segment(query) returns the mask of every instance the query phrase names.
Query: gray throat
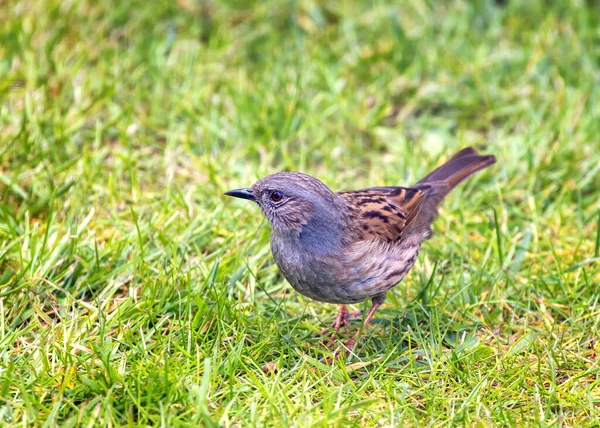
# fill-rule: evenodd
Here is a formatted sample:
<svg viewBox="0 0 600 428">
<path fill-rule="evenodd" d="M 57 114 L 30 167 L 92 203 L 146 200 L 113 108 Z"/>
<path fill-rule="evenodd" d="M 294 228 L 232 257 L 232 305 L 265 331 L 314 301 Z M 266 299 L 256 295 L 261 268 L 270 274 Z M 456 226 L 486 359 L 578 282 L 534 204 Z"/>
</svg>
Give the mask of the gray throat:
<svg viewBox="0 0 600 428">
<path fill-rule="evenodd" d="M 317 209 L 309 222 L 303 226 L 298 235 L 298 244 L 301 249 L 317 256 L 323 256 L 328 254 L 337 253 L 341 250 L 342 224 L 339 213 L 333 210 L 321 209 Z"/>
</svg>

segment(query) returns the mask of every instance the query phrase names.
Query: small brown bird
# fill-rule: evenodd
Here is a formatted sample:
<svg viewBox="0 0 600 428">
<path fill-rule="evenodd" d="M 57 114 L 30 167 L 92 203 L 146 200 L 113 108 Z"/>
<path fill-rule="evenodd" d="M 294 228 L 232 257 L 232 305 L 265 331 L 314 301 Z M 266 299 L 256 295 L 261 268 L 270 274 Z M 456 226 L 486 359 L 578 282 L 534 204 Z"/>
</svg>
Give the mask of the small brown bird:
<svg viewBox="0 0 600 428">
<path fill-rule="evenodd" d="M 348 322 L 349 314 L 345 305 L 360 302 L 369 297 L 373 305 L 364 320 L 364 325 L 368 324 L 385 299 L 386 293 L 406 276 L 416 261 L 422 242 L 431 236 L 430 226 L 437 214 L 437 206 L 451 190 L 468 177 L 496 162 L 495 156 L 480 155 L 472 148 L 465 148 L 454 155 L 450 160 L 410 187 L 377 187 L 352 191 L 334 192 L 318 179 L 305 174 L 293 172 L 281 172 L 262 178 L 251 187 L 228 191 L 226 195 L 251 200 L 257 203 L 272 225 L 271 246 L 274 259 L 283 275 L 295 290 L 315 300 L 342 305 L 333 326 L 337 330 Z M 346 345 L 351 350 L 359 334 Z"/>
</svg>

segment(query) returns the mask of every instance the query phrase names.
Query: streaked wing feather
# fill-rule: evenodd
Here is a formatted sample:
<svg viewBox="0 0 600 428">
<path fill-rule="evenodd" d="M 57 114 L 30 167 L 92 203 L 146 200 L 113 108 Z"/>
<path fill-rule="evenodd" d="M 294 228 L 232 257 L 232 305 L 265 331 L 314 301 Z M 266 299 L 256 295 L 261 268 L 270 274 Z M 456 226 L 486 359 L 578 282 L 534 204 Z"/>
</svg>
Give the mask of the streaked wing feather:
<svg viewBox="0 0 600 428">
<path fill-rule="evenodd" d="M 389 241 L 394 241 L 400 238 L 403 232 L 417 216 L 423 203 L 430 192 L 430 186 L 421 186 L 417 188 L 391 187 L 376 187 L 353 191 L 339 192 L 338 195 L 347 202 L 352 211 L 355 222 L 354 226 L 359 239 L 379 239 Z"/>
</svg>

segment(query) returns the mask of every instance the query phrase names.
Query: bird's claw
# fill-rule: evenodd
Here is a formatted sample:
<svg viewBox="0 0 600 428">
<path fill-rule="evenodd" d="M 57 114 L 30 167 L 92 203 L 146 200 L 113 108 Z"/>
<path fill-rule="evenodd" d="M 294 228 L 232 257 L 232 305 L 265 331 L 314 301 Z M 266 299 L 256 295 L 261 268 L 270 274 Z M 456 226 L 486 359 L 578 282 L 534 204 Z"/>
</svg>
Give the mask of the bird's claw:
<svg viewBox="0 0 600 428">
<path fill-rule="evenodd" d="M 333 360 L 332 358 L 331 361 L 332 363 L 334 358 L 336 360 L 338 360 L 344 357 L 348 357 L 352 352 L 356 342 L 355 338 L 352 338 L 346 342 L 345 346 L 343 346 L 337 349 L 333 354 Z"/>
<path fill-rule="evenodd" d="M 331 326 L 334 330 L 330 337 L 333 340 L 335 340 L 337 332 L 343 327 L 350 327 L 350 319 L 361 316 L 362 311 L 358 310 L 350 313 L 345 306 L 342 306 L 339 311 L 334 321 Z M 321 331 L 321 335 L 325 335 L 329 333 L 331 329 L 324 329 Z"/>
</svg>

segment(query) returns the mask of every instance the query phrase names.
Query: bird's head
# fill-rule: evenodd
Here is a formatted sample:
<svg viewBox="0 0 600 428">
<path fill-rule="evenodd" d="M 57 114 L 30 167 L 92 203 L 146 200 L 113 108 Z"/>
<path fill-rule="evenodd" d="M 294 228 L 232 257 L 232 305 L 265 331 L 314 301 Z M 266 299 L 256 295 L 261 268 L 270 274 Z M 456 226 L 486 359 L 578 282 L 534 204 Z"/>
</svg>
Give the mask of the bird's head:
<svg viewBox="0 0 600 428">
<path fill-rule="evenodd" d="M 319 180 L 306 174 L 291 172 L 280 172 L 261 179 L 249 188 L 232 190 L 224 193 L 229 196 L 252 200 L 257 203 L 271 224 L 275 232 L 283 233 L 290 232 L 300 232 L 303 228 L 311 223 L 328 221 L 335 222 L 343 211 L 343 203 L 338 196 Z"/>
</svg>

